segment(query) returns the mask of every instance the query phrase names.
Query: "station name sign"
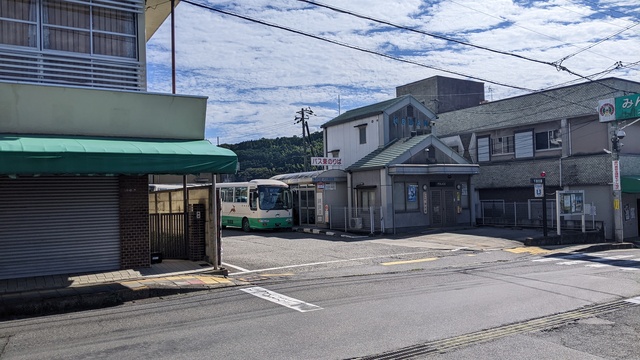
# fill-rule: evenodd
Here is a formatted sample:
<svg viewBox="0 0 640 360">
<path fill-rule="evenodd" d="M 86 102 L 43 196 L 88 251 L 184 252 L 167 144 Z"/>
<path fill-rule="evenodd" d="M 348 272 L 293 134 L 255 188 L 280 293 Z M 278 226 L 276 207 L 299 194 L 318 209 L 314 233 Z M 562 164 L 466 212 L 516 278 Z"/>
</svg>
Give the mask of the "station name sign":
<svg viewBox="0 0 640 360">
<path fill-rule="evenodd" d="M 342 165 L 342 159 L 340 158 L 326 157 L 311 157 L 311 165 L 314 166 L 337 166 Z"/>
</svg>

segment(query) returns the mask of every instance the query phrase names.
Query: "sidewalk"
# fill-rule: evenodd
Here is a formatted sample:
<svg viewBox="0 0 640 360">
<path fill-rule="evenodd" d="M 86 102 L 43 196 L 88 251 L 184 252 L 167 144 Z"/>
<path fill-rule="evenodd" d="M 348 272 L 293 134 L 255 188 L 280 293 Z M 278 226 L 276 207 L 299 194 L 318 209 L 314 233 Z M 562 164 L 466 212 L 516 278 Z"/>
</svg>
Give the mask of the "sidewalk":
<svg viewBox="0 0 640 360">
<path fill-rule="evenodd" d="M 161 263 L 152 264 L 150 268 L 97 273 L 45 276 L 4 280 L 0 280 L 0 320 L 67 312 L 76 310 L 100 308 L 118 305 L 128 301 L 208 289 L 244 285 L 241 281 L 226 278 L 221 271 L 215 269 L 207 263 L 182 260 L 165 260 Z"/>
</svg>

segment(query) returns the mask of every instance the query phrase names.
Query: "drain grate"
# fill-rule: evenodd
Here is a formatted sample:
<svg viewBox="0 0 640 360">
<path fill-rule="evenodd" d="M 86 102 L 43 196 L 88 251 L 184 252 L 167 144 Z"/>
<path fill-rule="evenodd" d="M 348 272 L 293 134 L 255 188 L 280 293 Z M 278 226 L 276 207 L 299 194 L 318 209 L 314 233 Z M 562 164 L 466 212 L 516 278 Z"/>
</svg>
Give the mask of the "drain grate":
<svg viewBox="0 0 640 360">
<path fill-rule="evenodd" d="M 502 326 L 496 328 L 483 330 L 467 334 L 446 339 L 438 340 L 410 346 L 396 350 L 375 355 L 353 358 L 349 360 L 389 360 L 410 359 L 414 357 L 439 352 L 445 352 L 453 349 L 517 334 L 548 329 L 560 326 L 573 321 L 593 317 L 602 314 L 622 309 L 627 307 L 634 306 L 634 303 L 622 300 L 609 303 L 587 306 L 579 309 L 563 313 L 535 319 L 519 323 Z"/>
</svg>

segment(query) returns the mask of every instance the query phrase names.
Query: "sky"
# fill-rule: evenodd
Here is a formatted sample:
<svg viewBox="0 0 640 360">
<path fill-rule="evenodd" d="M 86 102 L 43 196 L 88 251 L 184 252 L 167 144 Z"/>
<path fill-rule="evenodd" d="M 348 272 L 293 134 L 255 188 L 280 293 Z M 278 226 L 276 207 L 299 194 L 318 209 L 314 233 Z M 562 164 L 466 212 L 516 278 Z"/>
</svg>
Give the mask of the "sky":
<svg viewBox="0 0 640 360">
<path fill-rule="evenodd" d="M 348 110 L 394 98 L 396 87 L 437 75 L 484 82 L 486 100 L 493 101 L 546 89 L 610 77 L 640 81 L 640 0 L 552 0 L 548 1 L 502 0 L 453 0 L 431 1 L 409 0 L 333 0 L 311 1 L 289 0 L 244 0 L 240 1 L 182 0 L 175 10 L 176 64 L 176 93 L 208 97 L 205 136 L 215 144 L 231 144 L 264 138 L 302 136 L 301 124 L 295 120 L 301 110 L 309 108 L 314 112 L 307 120 L 311 132 L 320 131 L 323 124 Z M 171 94 L 171 26 L 168 18 L 147 43 L 147 91 Z"/>
</svg>

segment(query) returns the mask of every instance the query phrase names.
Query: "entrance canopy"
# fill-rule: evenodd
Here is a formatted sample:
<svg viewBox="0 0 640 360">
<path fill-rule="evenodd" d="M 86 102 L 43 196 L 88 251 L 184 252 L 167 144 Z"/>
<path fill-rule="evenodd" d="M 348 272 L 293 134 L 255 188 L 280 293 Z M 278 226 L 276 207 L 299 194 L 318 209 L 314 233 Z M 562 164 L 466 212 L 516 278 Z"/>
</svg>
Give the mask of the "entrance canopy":
<svg viewBox="0 0 640 360">
<path fill-rule="evenodd" d="M 127 174 L 132 175 L 155 174 L 168 174 L 231 173 L 235 173 L 237 168 L 237 156 L 233 151 L 215 146 L 206 140 L 127 139 L 123 138 L 75 137 L 45 135 L 17 135 L 5 134 L 0 136 L 0 175 L 60 175 L 64 174 L 79 175 L 104 175 Z"/>
<path fill-rule="evenodd" d="M 640 193 L 640 175 L 634 175 L 630 176 L 622 176 L 621 178 L 621 182 L 622 192 L 627 193 Z"/>
</svg>

